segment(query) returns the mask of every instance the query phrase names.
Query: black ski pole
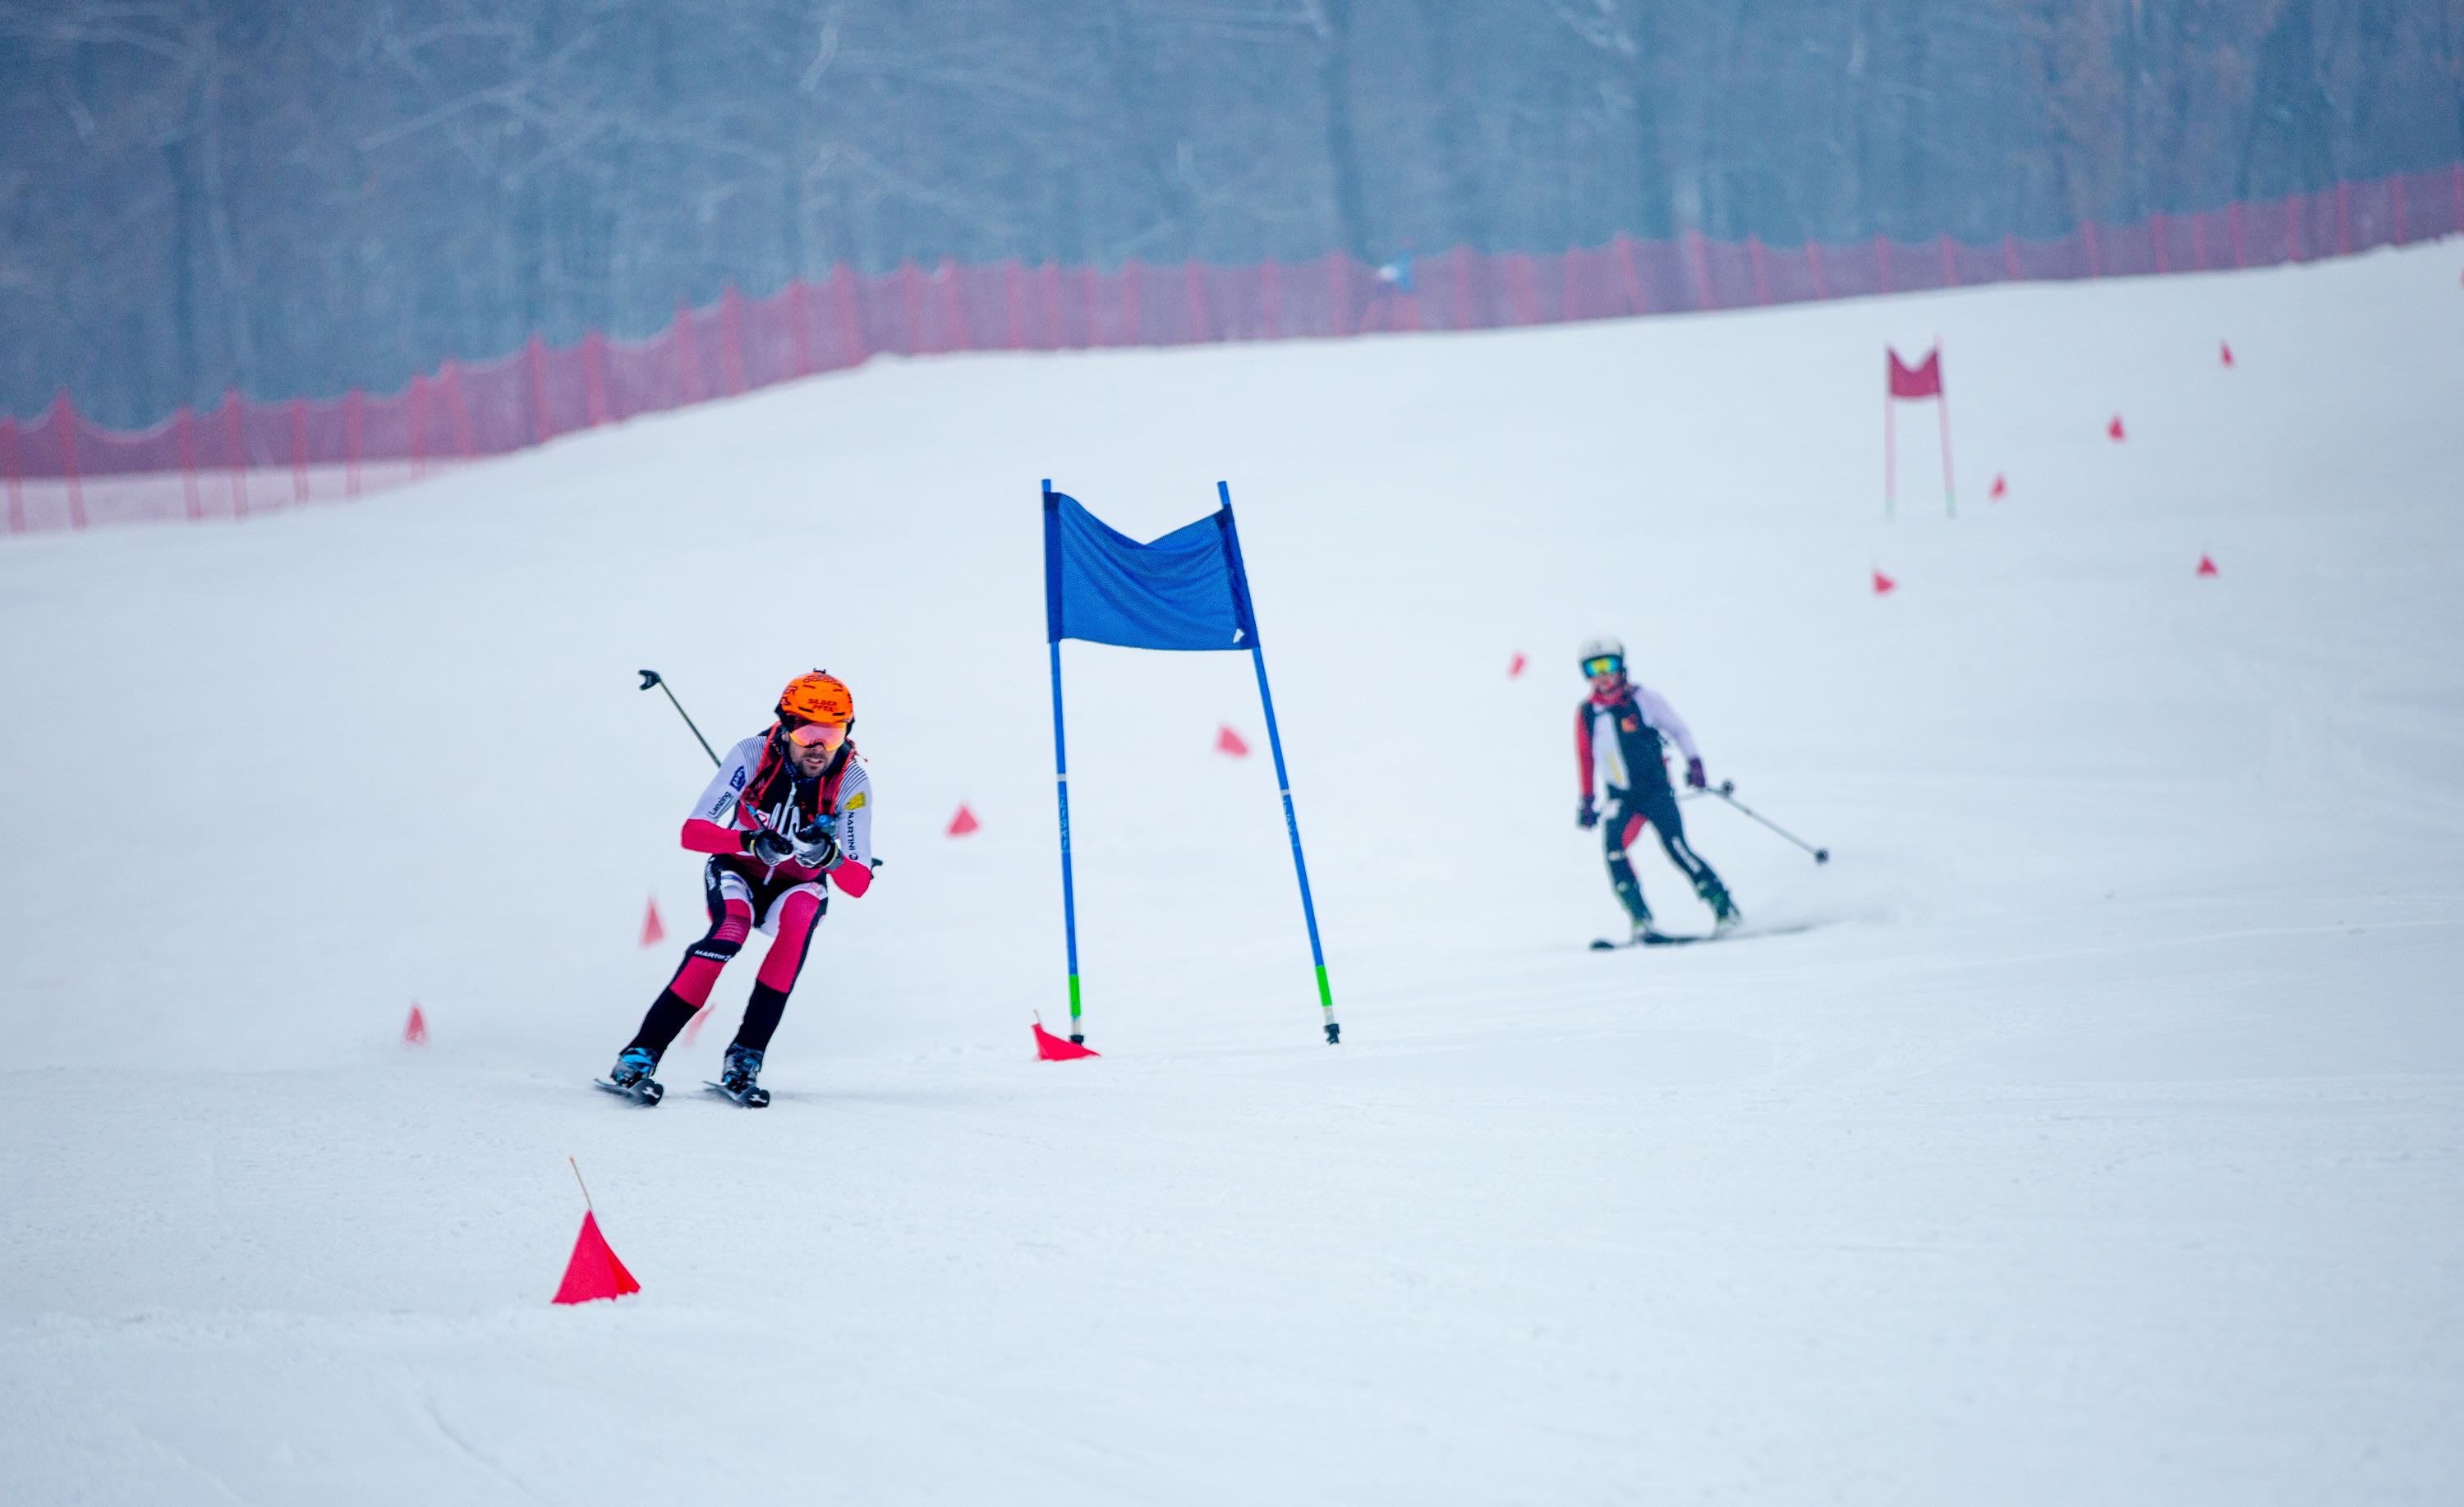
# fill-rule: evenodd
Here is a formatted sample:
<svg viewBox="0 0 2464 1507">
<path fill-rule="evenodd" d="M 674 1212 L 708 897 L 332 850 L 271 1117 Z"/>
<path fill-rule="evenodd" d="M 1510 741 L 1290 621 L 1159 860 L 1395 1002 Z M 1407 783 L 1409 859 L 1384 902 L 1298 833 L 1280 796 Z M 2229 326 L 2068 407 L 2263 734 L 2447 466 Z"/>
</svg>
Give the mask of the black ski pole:
<svg viewBox="0 0 2464 1507">
<path fill-rule="evenodd" d="M 1709 789 L 1704 793 L 1715 796 L 1742 813 L 1795 845 L 1811 853 L 1817 864 L 1827 863 L 1829 857 L 1828 848 L 1815 847 L 1735 799 L 1732 794 L 1734 787 L 1733 780 L 1723 780 L 1717 787 Z"/>
<path fill-rule="evenodd" d="M 646 668 L 638 671 L 642 678 L 639 689 L 647 690 L 655 687 L 661 688 L 715 766 L 722 763 L 684 709 L 657 671 Z"/>
</svg>

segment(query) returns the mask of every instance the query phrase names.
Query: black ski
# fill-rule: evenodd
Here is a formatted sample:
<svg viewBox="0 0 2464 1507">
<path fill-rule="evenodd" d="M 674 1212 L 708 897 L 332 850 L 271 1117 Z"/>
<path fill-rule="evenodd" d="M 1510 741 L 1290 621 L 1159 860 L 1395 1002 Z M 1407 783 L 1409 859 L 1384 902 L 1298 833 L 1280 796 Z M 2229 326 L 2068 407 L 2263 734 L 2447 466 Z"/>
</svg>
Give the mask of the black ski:
<svg viewBox="0 0 2464 1507">
<path fill-rule="evenodd" d="M 592 1082 L 599 1089 L 632 1101 L 644 1106 L 653 1106 L 660 1103 L 664 1095 L 664 1087 L 657 1081 L 647 1078 L 630 1086 L 621 1085 L 607 1080 L 593 1078 Z"/>
<path fill-rule="evenodd" d="M 748 1086 L 740 1091 L 731 1089 L 718 1081 L 705 1081 L 705 1088 L 746 1108 L 757 1108 L 768 1106 L 771 1097 L 768 1090 L 757 1084 Z"/>
<path fill-rule="evenodd" d="M 1716 930 L 1705 933 L 1656 933 L 1646 938 L 1618 941 L 1603 938 L 1594 940 L 1590 945 L 1592 950 L 1613 950 L 1638 947 L 1663 947 L 1795 934 L 1815 929 L 1817 924 L 1812 922 L 1777 927 L 1742 927 L 1725 931 Z"/>
</svg>

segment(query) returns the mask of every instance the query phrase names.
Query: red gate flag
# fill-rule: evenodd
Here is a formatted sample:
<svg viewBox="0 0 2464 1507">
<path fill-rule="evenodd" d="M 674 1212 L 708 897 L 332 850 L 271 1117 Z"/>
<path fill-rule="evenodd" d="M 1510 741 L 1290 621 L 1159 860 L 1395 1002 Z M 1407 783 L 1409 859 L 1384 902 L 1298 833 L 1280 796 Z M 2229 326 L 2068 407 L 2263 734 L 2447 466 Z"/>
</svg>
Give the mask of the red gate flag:
<svg viewBox="0 0 2464 1507">
<path fill-rule="evenodd" d="M 1942 368 L 1942 353 L 1938 341 L 1921 364 L 1911 367 L 1900 359 L 1895 349 L 1886 345 L 1886 374 L 1884 479 L 1886 519 L 1896 514 L 1896 444 L 1894 404 L 1897 401 L 1931 399 L 1937 403 L 1942 446 L 1947 515 L 1956 517 L 1947 396 Z"/>
<path fill-rule="evenodd" d="M 1913 369 L 1903 363 L 1895 351 L 1887 347 L 1890 395 L 1897 399 L 1918 399 L 1941 396 L 1943 389 L 1939 349 L 1930 352 L 1923 363 Z"/>
<path fill-rule="evenodd" d="M 971 834 L 979 830 L 981 824 L 963 801 L 946 829 L 948 837 L 959 837 Z"/>
<path fill-rule="evenodd" d="M 1068 1041 L 1053 1036 L 1042 1026 L 1039 1019 L 1033 1023 L 1033 1034 L 1039 1059 L 1049 1061 L 1067 1060 L 1098 1057 L 1099 1053 L 1079 1043 Z"/>
<path fill-rule="evenodd" d="M 562 1280 L 552 1301 L 557 1304 L 573 1304 L 640 1292 L 640 1285 L 609 1247 L 596 1223 L 594 1212 L 586 1212 Z"/>
<path fill-rule="evenodd" d="M 1245 757 L 1249 752 L 1248 747 L 1236 732 L 1227 725 L 1221 725 L 1215 747 L 1217 752 L 1236 757 Z"/>
<path fill-rule="evenodd" d="M 428 1029 L 421 1007 L 414 1001 L 407 1019 L 401 1042 L 406 1046 L 425 1045 L 428 1038 Z"/>
<path fill-rule="evenodd" d="M 664 940 L 666 934 L 663 923 L 658 911 L 653 894 L 649 901 L 639 945 L 646 948 L 653 946 Z"/>
</svg>

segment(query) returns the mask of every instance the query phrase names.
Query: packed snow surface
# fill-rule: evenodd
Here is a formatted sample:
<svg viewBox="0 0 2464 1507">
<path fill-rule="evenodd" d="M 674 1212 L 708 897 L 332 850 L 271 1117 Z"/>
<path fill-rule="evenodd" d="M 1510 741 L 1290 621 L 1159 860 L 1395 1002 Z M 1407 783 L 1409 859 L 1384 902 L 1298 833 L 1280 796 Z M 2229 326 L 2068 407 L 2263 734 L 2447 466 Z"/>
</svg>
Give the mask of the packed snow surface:
<svg viewBox="0 0 2464 1507">
<path fill-rule="evenodd" d="M 567 441 L 348 507 L 0 543 L 9 1091 L 0 1101 L 0 1494 L 12 1502 L 2441 1502 L 2464 1473 L 2464 255 L 2453 244 L 2255 274 L 2040 287 L 1465 337 L 892 362 Z M 760 947 L 737 963 L 653 1111 L 590 1090 L 700 925 L 699 862 L 674 843 L 707 761 L 637 666 L 661 669 L 715 742 L 757 732 L 783 681 L 819 664 L 853 686 L 888 863 L 870 895 L 833 904 L 772 1053 L 766 1112 L 704 1096 Z M 1028 1022 L 1066 1019 L 1037 484 L 1045 476 L 1140 538 L 1198 517 L 1232 483 L 1345 1038 L 1327 1047 L 1248 659 L 1065 645 L 1087 1032 L 1100 1060 L 1033 1061 Z M 1688 802 L 1688 832 L 1766 934 L 1685 950 L 1587 951 L 1618 923 L 1595 834 L 1574 827 L 1575 644 L 1617 632 L 1744 800 L 1836 855 L 1826 867 L 1715 802 Z M 1946 518 L 1932 406 L 1901 405 L 1899 516 L 1881 507 L 1882 346 L 1917 352 L 1943 339 L 1961 492 Z M 572 1155 L 640 1296 L 550 1307 L 583 1209 Z M 1708 919 L 1646 838 L 1644 888 L 1673 928 Z M 637 945 L 652 895 L 671 936 Z M 396 1044 L 415 1000 L 432 1039 Z"/>
</svg>

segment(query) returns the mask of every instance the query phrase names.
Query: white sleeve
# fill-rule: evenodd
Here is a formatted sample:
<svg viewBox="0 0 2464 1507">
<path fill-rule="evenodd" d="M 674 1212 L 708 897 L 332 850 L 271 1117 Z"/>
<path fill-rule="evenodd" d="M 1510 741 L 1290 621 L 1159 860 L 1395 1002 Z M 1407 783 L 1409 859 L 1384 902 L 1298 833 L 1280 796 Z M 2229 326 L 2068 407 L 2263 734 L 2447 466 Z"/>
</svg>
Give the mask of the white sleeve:
<svg viewBox="0 0 2464 1507">
<path fill-rule="evenodd" d="M 734 746 L 705 789 L 689 818 L 707 820 L 731 829 L 736 826 L 737 803 L 759 759 L 763 739 L 758 737 L 746 739 Z"/>
<path fill-rule="evenodd" d="M 1697 760 L 1701 756 L 1689 729 L 1665 699 L 1650 688 L 1638 685 L 1633 688 L 1636 702 L 1649 724 L 1674 741 L 1687 761 Z"/>
<path fill-rule="evenodd" d="M 837 839 L 845 860 L 868 864 L 873 856 L 869 841 L 869 830 L 873 813 L 869 776 L 865 767 L 858 763 L 851 765 L 842 782 L 838 797 Z"/>
</svg>

